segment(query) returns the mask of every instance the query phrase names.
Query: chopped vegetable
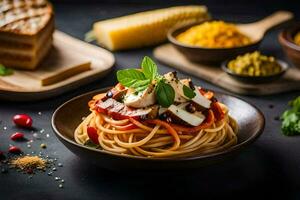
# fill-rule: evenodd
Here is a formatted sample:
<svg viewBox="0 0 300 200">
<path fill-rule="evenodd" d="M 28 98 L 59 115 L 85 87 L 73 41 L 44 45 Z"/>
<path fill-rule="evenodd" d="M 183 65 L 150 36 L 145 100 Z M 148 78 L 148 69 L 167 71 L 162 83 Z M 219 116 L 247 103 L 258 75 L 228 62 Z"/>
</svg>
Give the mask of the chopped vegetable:
<svg viewBox="0 0 300 200">
<path fill-rule="evenodd" d="M 246 53 L 245 55 L 239 56 L 236 59 L 232 60 L 228 63 L 228 68 L 233 72 L 240 75 L 251 76 L 268 76 L 280 73 L 282 69 L 281 68 L 281 67 L 274 57 L 270 56 L 266 56 L 257 51 L 256 51 L 252 53 Z"/>
<path fill-rule="evenodd" d="M 87 133 L 89 137 L 90 140 L 95 144 L 99 144 L 98 137 L 97 129 L 93 127 L 89 126 L 88 128 L 87 126 Z"/>
<path fill-rule="evenodd" d="M 290 107 L 291 105 L 291 109 L 287 110 L 283 113 L 281 117 L 282 123 L 281 129 L 284 135 L 291 136 L 296 135 L 300 135 L 300 96 L 297 97 L 297 98 L 290 102 L 289 103 Z"/>
<path fill-rule="evenodd" d="M 5 67 L 4 65 L 0 64 L 0 76 L 4 76 L 11 75 L 13 74 L 13 70 L 10 68 Z"/>
</svg>

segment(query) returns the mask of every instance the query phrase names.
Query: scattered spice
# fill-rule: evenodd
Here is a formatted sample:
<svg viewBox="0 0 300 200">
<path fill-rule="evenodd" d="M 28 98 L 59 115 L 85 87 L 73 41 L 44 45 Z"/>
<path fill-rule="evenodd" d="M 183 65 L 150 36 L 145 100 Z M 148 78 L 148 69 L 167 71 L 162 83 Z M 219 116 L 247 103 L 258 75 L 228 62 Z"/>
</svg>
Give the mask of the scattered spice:
<svg viewBox="0 0 300 200">
<path fill-rule="evenodd" d="M 43 159 L 38 156 L 24 156 L 22 157 L 16 158 L 10 161 L 10 163 L 13 167 L 18 168 L 27 172 L 27 173 L 30 172 L 35 169 L 42 170 L 46 168 L 47 161 Z M 32 172 L 33 174 L 33 171 Z"/>
<path fill-rule="evenodd" d="M 39 152 L 37 156 L 35 151 L 32 151 L 30 155 L 28 152 L 25 156 L 20 148 L 16 146 L 10 145 L 8 152 L 11 154 L 7 154 L 8 158 L 3 152 L 0 151 L 0 174 L 8 173 L 10 169 L 14 169 L 18 172 L 22 172 L 28 174 L 28 178 L 31 179 L 35 173 L 36 170 L 40 170 L 46 173 L 46 168 L 51 168 L 51 170 L 47 172 L 48 176 L 52 176 L 58 168 L 55 167 L 62 167 L 61 163 L 56 164 L 57 158 L 49 158 L 48 154 L 44 157 L 42 152 Z M 20 127 L 31 128 L 32 126 L 32 121 L 31 117 L 25 114 L 14 115 L 13 120 L 16 125 Z M 31 129 L 31 133 L 33 134 L 34 140 L 30 140 L 26 141 L 27 145 L 27 148 L 31 148 L 32 143 L 38 139 L 42 139 L 40 133 L 44 133 L 45 129 L 40 129 L 40 131 L 36 133 L 36 129 Z M 18 140 L 25 139 L 24 134 L 20 132 L 16 132 L 10 136 L 10 139 L 15 141 Z M 55 180 L 60 188 L 64 188 L 63 187 L 64 180 L 59 177 L 55 177 Z M 40 148 L 45 148 L 48 146 L 44 143 L 40 144 Z M 8 128 L 4 125 L 3 129 L 5 130 Z M 48 133 L 46 136 L 47 137 L 51 136 Z M 43 113 L 39 112 L 38 114 L 40 115 Z M 0 125 L 2 122 L 0 119 Z M 56 154 L 56 152 L 53 153 Z"/>
<path fill-rule="evenodd" d="M 270 109 L 274 108 L 274 106 L 275 105 L 271 104 L 269 106 Z"/>
</svg>

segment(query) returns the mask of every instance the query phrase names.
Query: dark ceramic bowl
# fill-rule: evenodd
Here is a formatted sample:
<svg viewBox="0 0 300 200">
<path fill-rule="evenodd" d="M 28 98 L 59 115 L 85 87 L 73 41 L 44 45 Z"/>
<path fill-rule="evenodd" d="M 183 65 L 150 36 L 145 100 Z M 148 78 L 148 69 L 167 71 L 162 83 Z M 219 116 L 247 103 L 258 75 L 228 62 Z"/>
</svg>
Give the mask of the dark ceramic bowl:
<svg viewBox="0 0 300 200">
<path fill-rule="evenodd" d="M 245 46 L 230 48 L 207 48 L 190 45 L 179 42 L 176 38 L 176 36 L 190 28 L 191 27 L 199 24 L 201 23 L 196 23 L 198 24 L 191 24 L 178 27 L 172 29 L 168 32 L 167 36 L 170 43 L 189 60 L 193 62 L 201 63 L 206 64 L 219 64 L 225 60 L 229 59 L 234 58 L 239 55 L 243 54 L 257 50 L 260 44 L 261 40 L 258 41 Z"/>
<path fill-rule="evenodd" d="M 265 76 L 257 76 L 259 77 L 252 76 L 240 75 L 233 72 L 227 67 L 227 65 L 230 60 L 228 60 L 222 63 L 221 67 L 223 71 L 236 80 L 247 83 L 255 84 L 271 82 L 276 80 L 283 76 L 284 74 L 288 69 L 289 68 L 287 63 L 281 60 L 276 59 L 278 60 L 276 61 L 280 64 L 281 68 L 281 72 L 273 75 Z"/>
<path fill-rule="evenodd" d="M 284 51 L 287 56 L 292 62 L 294 65 L 300 69 L 300 46 L 294 43 L 294 35 L 295 37 L 296 33 L 300 31 L 300 23 L 292 25 L 288 28 L 284 29 L 279 35 L 278 38 L 281 45 Z"/>
<path fill-rule="evenodd" d="M 103 168 L 118 170 L 129 170 L 138 169 L 145 170 L 154 169 L 158 170 L 167 169 L 181 169 L 194 168 L 218 162 L 234 155 L 252 143 L 260 136 L 263 131 L 265 122 L 263 114 L 254 106 L 242 100 L 235 97 L 219 93 L 216 93 L 217 98 L 228 106 L 230 111 L 230 115 L 236 119 L 240 128 L 238 138 L 238 144 L 223 151 L 204 155 L 195 153 L 178 157 L 158 158 L 150 158 L 118 154 L 99 149 L 90 148 L 76 143 L 73 136 L 74 130 L 82 120 L 82 117 L 87 116 L 90 112 L 88 108 L 87 103 L 93 96 L 99 93 L 106 92 L 107 88 L 80 95 L 66 102 L 56 109 L 52 117 L 52 127 L 59 140 L 71 151 L 87 162 L 92 162 Z"/>
</svg>

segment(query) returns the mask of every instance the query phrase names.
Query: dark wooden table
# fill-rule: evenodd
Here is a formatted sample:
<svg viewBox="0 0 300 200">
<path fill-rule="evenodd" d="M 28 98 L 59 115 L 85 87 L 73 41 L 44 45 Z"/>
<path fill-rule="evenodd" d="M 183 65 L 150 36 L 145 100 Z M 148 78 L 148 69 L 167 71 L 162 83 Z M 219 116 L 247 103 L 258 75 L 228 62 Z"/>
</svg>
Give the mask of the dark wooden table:
<svg viewBox="0 0 300 200">
<path fill-rule="evenodd" d="M 14 114 L 21 113 L 26 113 L 32 116 L 38 133 L 43 139 L 34 141 L 31 148 L 27 148 L 27 142 L 18 143 L 26 153 L 42 151 L 43 155 L 58 159 L 64 167 L 58 167 L 51 177 L 45 173 L 37 173 L 30 179 L 28 175 L 11 170 L 7 173 L 0 175 L 0 199 L 57 199 L 157 199 L 163 197 L 168 199 L 177 198 L 189 199 L 193 197 L 197 198 L 238 197 L 242 199 L 256 197 L 284 197 L 284 199 L 300 199 L 300 138 L 282 136 L 280 129 L 280 121 L 273 119 L 286 109 L 288 101 L 300 95 L 300 91 L 263 97 L 239 96 L 243 99 L 256 105 L 262 110 L 266 119 L 266 126 L 263 135 L 250 147 L 233 159 L 219 164 L 191 171 L 145 173 L 120 173 L 106 170 L 82 161 L 63 146 L 54 135 L 50 123 L 52 113 L 61 103 L 79 94 L 99 88 L 110 86 L 116 83 L 115 73 L 118 69 L 130 67 L 137 67 L 144 55 L 152 56 L 152 47 L 143 49 L 126 51 L 115 53 L 116 59 L 116 64 L 112 72 L 105 78 L 57 97 L 42 101 L 27 103 L 19 103 L 0 101 L 0 151 L 7 151 L 9 144 L 16 144 L 9 139 L 10 134 L 18 130 L 12 123 L 11 119 Z M 57 28 L 83 40 L 85 32 L 89 31 L 94 21 L 159 7 L 158 5 L 122 4 L 105 5 L 100 3 L 90 4 L 55 4 Z M 241 5 L 234 8 L 224 4 L 218 5 L 208 5 L 211 11 L 216 18 L 239 22 L 249 22 L 257 20 L 271 13 L 280 7 L 267 8 L 250 5 Z M 262 51 L 285 59 L 277 40 L 278 29 L 267 35 L 261 46 Z M 229 93 L 202 80 L 194 78 L 196 84 L 214 90 Z M 57 175 L 65 180 L 64 188 L 58 188 L 58 182 L 54 180 Z M 173 69 L 166 66 L 159 64 L 159 71 L 163 73 Z M 33 138 L 33 132 L 24 130 L 28 139 Z M 38 146 L 42 143 L 46 143 L 47 147 L 44 151 Z M 183 73 L 179 73 L 182 77 L 187 76 Z M 293 10 L 297 7 L 289 6 Z"/>
</svg>

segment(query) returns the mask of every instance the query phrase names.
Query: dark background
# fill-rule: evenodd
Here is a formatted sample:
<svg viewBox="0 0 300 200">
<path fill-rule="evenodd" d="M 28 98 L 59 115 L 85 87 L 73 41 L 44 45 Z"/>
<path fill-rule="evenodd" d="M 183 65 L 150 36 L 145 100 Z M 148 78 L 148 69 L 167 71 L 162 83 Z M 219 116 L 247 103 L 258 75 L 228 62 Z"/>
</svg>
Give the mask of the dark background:
<svg viewBox="0 0 300 200">
<path fill-rule="evenodd" d="M 106 170 L 81 160 L 65 148 L 55 137 L 50 125 L 51 116 L 54 110 L 62 103 L 70 98 L 88 91 L 116 84 L 115 71 L 121 68 L 136 67 L 144 55 L 152 56 L 152 47 L 135 50 L 125 51 L 114 53 L 116 57 L 116 64 L 112 72 L 102 79 L 55 98 L 31 103 L 19 103 L 0 101 L 0 151 L 6 151 L 9 145 L 14 143 L 9 140 L 9 135 L 19 129 L 12 125 L 11 118 L 15 113 L 26 113 L 31 115 L 38 130 L 44 129 L 49 138 L 42 134 L 42 140 L 34 142 L 31 149 L 26 149 L 26 143 L 17 144 L 29 153 L 33 151 L 40 152 L 39 143 L 47 143 L 47 149 L 41 151 L 46 155 L 57 158 L 64 166 L 57 171 L 51 178 L 45 173 L 38 173 L 32 179 L 11 169 L 8 174 L 0 174 L 0 199 L 122 199 L 197 199 L 206 198 L 210 199 L 225 198 L 242 199 L 265 198 L 300 199 L 300 137 L 284 137 L 280 131 L 280 122 L 273 119 L 278 116 L 287 108 L 287 102 L 300 95 L 300 91 L 262 97 L 246 96 L 238 96 L 249 102 L 256 104 L 262 111 L 266 118 L 266 126 L 263 135 L 250 147 L 231 160 L 212 166 L 187 171 L 147 172 L 128 172 L 122 173 Z M 80 39 L 84 39 L 84 34 L 91 29 L 92 23 L 99 20 L 151 9 L 183 4 L 206 4 L 213 17 L 225 20 L 243 23 L 256 21 L 280 9 L 286 9 L 294 12 L 299 21 L 300 6 L 298 1 L 249 1 L 219 1 L 215 0 L 199 1 L 173 1 L 169 0 L 159 1 L 123 1 L 117 0 L 101 1 L 53 0 L 56 13 L 56 22 L 57 28 Z M 261 46 L 261 50 L 265 53 L 286 59 L 277 40 L 277 34 L 281 30 L 277 29 L 267 34 Z M 196 83 L 206 88 L 231 94 L 200 79 L 193 77 Z M 53 180 L 55 176 L 61 176 L 65 181 L 64 188 L 60 189 L 57 182 Z M 169 67 L 159 64 L 161 74 L 173 69 Z M 32 138 L 32 132 L 25 131 L 27 138 Z M 181 77 L 188 75 L 180 72 Z M 42 111 L 42 115 L 37 114 Z M 2 129 L 6 126 L 7 130 Z"/>
</svg>

